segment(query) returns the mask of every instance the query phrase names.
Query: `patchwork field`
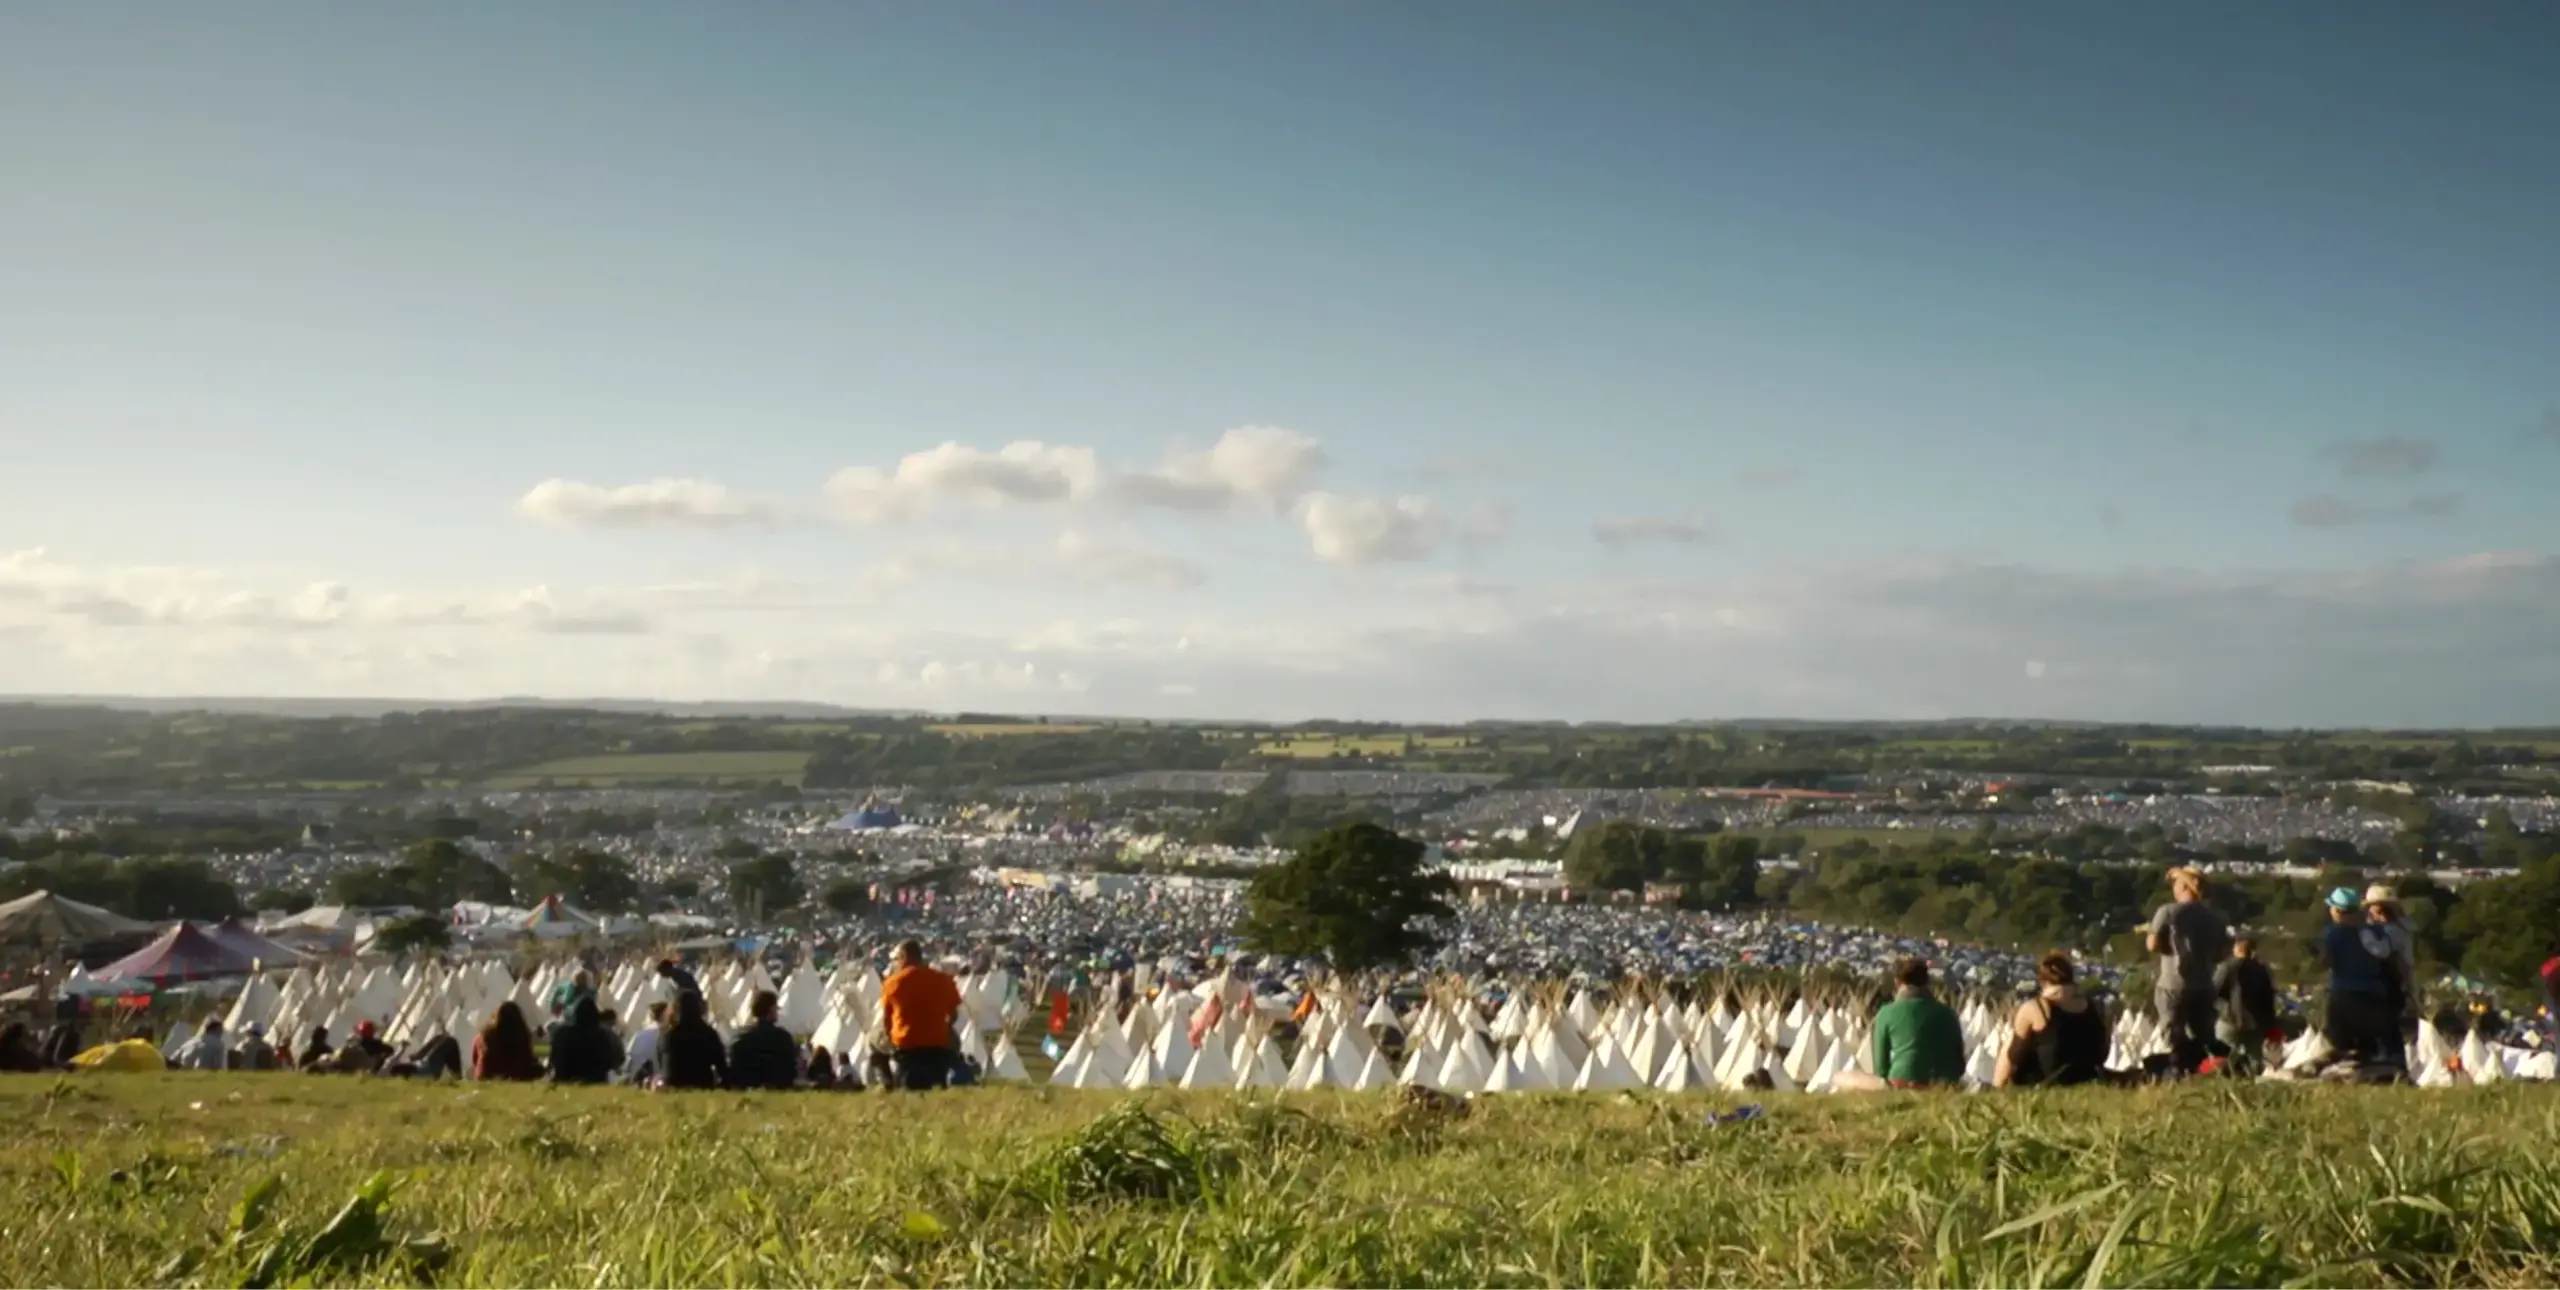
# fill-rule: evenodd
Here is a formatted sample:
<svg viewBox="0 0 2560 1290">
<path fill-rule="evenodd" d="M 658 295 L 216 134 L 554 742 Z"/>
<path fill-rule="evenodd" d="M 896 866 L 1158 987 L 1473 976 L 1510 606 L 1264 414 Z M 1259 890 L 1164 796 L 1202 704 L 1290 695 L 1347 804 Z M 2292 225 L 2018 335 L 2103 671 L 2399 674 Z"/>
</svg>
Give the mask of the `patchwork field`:
<svg viewBox="0 0 2560 1290">
<path fill-rule="evenodd" d="M 945 723 L 926 726 L 927 731 L 953 737 L 968 738 L 1079 734 L 1091 732 L 1102 728 L 1095 724 L 1043 724 L 1034 722 L 1004 723 Z"/>
<path fill-rule="evenodd" d="M 1469 737 L 1462 735 L 1356 735 L 1293 735 L 1266 740 L 1255 747 L 1255 754 L 1263 756 L 1306 758 L 1363 757 L 1396 757 L 1405 754 L 1409 745 L 1415 753 L 1439 752 L 1469 747 Z"/>
<path fill-rule="evenodd" d="M 484 781 L 489 788 L 528 788 L 546 779 L 561 787 L 612 787 L 677 780 L 722 784 L 747 784 L 765 782 L 797 783 L 811 755 L 803 751 L 732 751 L 708 752 L 617 754 L 557 759 L 511 770 Z"/>
<path fill-rule="evenodd" d="M 2434 1092 L 2208 1084 L 2138 1092 L 1770 1098 L 1760 1119 L 1715 1125 L 1728 1097 L 1530 1095 L 1481 1099 L 1466 1119 L 1403 1118 L 1383 1095 L 1074 1094 L 1015 1088 L 899 1096 L 835 1093 L 689 1095 L 300 1077 L 295 1075 L 0 1076 L 13 1149 L 0 1155 L 0 1284 L 873 1285 L 2546 1285 L 2560 1283 L 2560 1106 L 2547 1089 L 2512 1085 Z"/>
</svg>

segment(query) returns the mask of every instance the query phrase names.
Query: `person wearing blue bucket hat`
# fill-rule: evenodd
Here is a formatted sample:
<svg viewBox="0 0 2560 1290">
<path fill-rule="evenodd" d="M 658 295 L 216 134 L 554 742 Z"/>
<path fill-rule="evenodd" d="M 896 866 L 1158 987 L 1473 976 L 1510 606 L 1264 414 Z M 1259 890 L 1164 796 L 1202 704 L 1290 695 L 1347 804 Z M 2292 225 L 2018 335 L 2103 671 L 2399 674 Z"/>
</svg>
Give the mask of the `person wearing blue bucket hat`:
<svg viewBox="0 0 2560 1290">
<path fill-rule="evenodd" d="M 2366 936 L 2366 925 L 2358 892 L 2342 886 L 2330 892 L 2325 900 L 2329 921 L 2320 941 L 2320 955 L 2328 969 L 2329 996 L 2323 1033 L 2336 1053 L 2366 1066 L 2385 1064 L 2397 1021 L 2391 999 L 2387 941 L 2378 953 Z"/>
</svg>

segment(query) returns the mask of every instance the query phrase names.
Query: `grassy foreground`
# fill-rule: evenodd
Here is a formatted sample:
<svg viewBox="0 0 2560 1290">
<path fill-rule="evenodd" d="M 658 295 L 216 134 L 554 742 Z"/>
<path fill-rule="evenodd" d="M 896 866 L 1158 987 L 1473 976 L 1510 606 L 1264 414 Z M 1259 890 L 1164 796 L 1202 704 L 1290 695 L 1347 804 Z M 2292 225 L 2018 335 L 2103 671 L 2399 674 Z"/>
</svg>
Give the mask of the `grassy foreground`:
<svg viewBox="0 0 2560 1290">
<path fill-rule="evenodd" d="M 0 1077 L 12 1148 L 0 1154 L 0 1284 L 826 1285 L 952 1283 L 1011 1285 L 2217 1284 L 2560 1284 L 2560 1100 L 2541 1087 L 2417 1091 L 2211 1086 L 2126 1093 L 1772 1099 L 1762 1120 L 1711 1127 L 1707 1115 L 1731 1099 L 1575 1096 L 1487 1098 L 1463 1121 L 1408 1121 L 1383 1096 L 1106 1095 L 1012 1088 L 933 1095 L 669 1095 L 283 1076 Z"/>
</svg>

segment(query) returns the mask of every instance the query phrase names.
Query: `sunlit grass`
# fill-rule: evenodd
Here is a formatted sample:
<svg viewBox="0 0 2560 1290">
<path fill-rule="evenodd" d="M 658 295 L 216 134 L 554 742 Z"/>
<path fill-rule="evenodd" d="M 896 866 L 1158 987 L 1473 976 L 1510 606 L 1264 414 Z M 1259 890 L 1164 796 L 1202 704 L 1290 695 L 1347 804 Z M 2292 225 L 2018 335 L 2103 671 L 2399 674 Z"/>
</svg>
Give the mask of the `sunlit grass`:
<svg viewBox="0 0 2560 1290">
<path fill-rule="evenodd" d="M 552 1284 L 1568 1285 L 1603 1284 L 2554 1284 L 2560 1278 L 2560 1106 L 2547 1089 L 2513 1086 L 2439 1092 L 2209 1085 L 2131 1093 L 1771 1099 L 1764 1120 L 1713 1128 L 1707 1114 L 1734 1099 L 1564 1095 L 1482 1099 L 1464 1120 L 1401 1125 L 1383 1095 L 1107 1095 L 1006 1088 L 934 1095 L 666 1095 L 301 1076 L 0 1077 L 0 1109 L 16 1130 L 0 1164 L 0 1283 L 240 1285 L 265 1261 L 329 1283 Z M 333 1227 L 367 1183 L 396 1184 L 366 1245 Z M 242 1202 L 276 1179 L 243 1235 Z"/>
</svg>

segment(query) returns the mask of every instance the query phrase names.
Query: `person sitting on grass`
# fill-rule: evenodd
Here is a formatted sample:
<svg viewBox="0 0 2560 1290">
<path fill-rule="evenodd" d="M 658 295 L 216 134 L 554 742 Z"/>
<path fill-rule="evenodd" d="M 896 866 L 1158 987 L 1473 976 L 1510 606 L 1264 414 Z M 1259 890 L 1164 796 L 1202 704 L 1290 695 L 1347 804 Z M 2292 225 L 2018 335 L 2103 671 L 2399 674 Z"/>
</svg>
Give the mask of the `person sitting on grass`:
<svg viewBox="0 0 2560 1290">
<path fill-rule="evenodd" d="M 173 1053 L 169 1062 L 172 1069 L 223 1071 L 231 1068 L 231 1054 L 220 1019 L 206 1019 L 202 1030 Z"/>
<path fill-rule="evenodd" d="M 431 1079 L 461 1075 L 463 1071 L 463 1053 L 457 1040 L 439 1029 L 430 1034 L 386 1068 L 387 1073 Z"/>
<path fill-rule="evenodd" d="M 46 1069 L 43 1057 L 28 1026 L 22 1021 L 11 1021 L 0 1027 L 0 1073 L 37 1073 Z"/>
<path fill-rule="evenodd" d="M 728 1050 L 729 1086 L 735 1088 L 791 1089 L 797 1084 L 799 1075 L 798 1045 L 778 1023 L 778 996 L 773 990 L 757 990 L 750 1002 L 751 1024 L 733 1039 Z"/>
<path fill-rule="evenodd" d="M 2103 1007 L 2077 990 L 2075 966 L 2069 954 L 2057 949 L 2044 955 L 2037 963 L 2038 996 L 2022 1003 L 2012 1018 L 2012 1038 L 2001 1056 L 1993 1081 L 1995 1087 L 2026 1086 L 2066 1086 L 2092 1082 L 2104 1076 L 2109 1047 L 2109 1028 Z"/>
<path fill-rule="evenodd" d="M 1928 964 L 1916 957 L 1903 959 L 1893 971 L 1897 997 L 1878 1012 L 1874 1021 L 1872 1058 L 1877 1074 L 1892 1088 L 1907 1089 L 1952 1086 L 1963 1080 L 1967 1063 L 1961 1022 L 1954 1010 L 1934 996 Z"/>
<path fill-rule="evenodd" d="M 648 1022 L 627 1047 L 623 1076 L 626 1082 L 641 1085 L 649 1084 L 656 1075 L 662 1041 L 672 1008 L 670 1003 L 662 1000 L 649 1003 Z"/>
<path fill-rule="evenodd" d="M 294 1064 L 297 1069 L 309 1073 L 317 1073 L 333 1055 L 334 1051 L 329 1043 L 326 1026 L 313 1026 L 305 1044 L 295 1057 Z"/>
<path fill-rule="evenodd" d="M 546 997 L 545 1005 L 555 1018 L 566 1019 L 576 1000 L 582 997 L 592 999 L 595 993 L 592 973 L 582 968 L 566 979 L 556 982 Z"/>
<path fill-rule="evenodd" d="M 837 1071 L 835 1058 L 825 1046 L 812 1045 L 808 1053 L 806 1068 L 806 1080 L 810 1087 L 820 1089 L 831 1089 L 837 1085 Z"/>
<path fill-rule="evenodd" d="M 370 1019 L 359 1021 L 355 1028 L 355 1036 L 348 1047 L 361 1049 L 367 1060 L 367 1069 L 377 1069 L 394 1058 L 397 1053 L 391 1045 L 380 1037 L 378 1025 Z"/>
<path fill-rule="evenodd" d="M 572 999 L 565 1019 L 550 1030 L 549 1075 L 554 1084 L 606 1084 L 619 1065 L 620 1045 L 603 1023 L 601 1013 L 593 994 L 584 994 Z"/>
<path fill-rule="evenodd" d="M 610 1008 L 604 1008 L 599 1005 L 599 1019 L 612 1055 L 611 1074 L 618 1075 L 628 1063 L 627 1049 L 621 1035 L 618 1010 Z"/>
<path fill-rule="evenodd" d="M 727 1050 L 717 1030 L 706 1020 L 707 1004 L 699 992 L 680 993 L 676 1005 L 677 1021 L 664 1033 L 659 1048 L 660 1085 L 676 1089 L 717 1089 L 727 1082 L 729 1071 Z"/>
<path fill-rule="evenodd" d="M 529 1081 L 541 1078 L 542 1066 L 535 1052 L 531 1029 L 520 1006 L 511 1000 L 499 1004 L 473 1041 L 470 1056 L 470 1079 L 491 1081 Z"/>
<path fill-rule="evenodd" d="M 273 1071 L 279 1066 L 279 1056 L 274 1046 L 265 1040 L 261 1023 L 251 1022 L 245 1028 L 243 1036 L 233 1049 L 232 1070 Z"/>
</svg>

